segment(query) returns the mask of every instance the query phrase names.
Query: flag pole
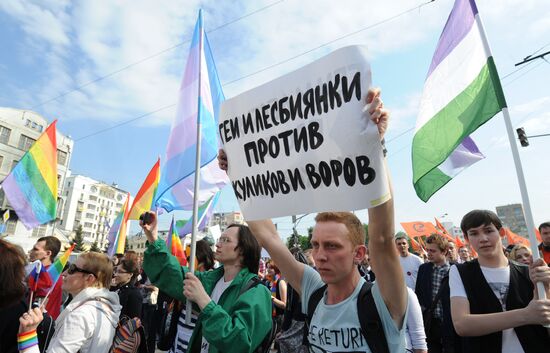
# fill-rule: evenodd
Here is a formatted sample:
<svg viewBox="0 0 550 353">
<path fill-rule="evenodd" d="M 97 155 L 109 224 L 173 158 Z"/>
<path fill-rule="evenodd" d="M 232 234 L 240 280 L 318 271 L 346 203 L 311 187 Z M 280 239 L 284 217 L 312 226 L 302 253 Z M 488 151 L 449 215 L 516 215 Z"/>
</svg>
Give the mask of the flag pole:
<svg viewBox="0 0 550 353">
<path fill-rule="evenodd" d="M 517 145 L 516 143 L 511 120 L 508 109 L 505 105 L 502 110 L 507 133 L 511 149 L 514 162 L 519 185 L 528 231 L 530 246 L 534 260 L 540 259 L 540 255 L 538 249 L 536 236 L 534 232 L 535 227 L 530 204 L 526 183 Z M 479 14 L 475 17 L 487 57 L 491 57 L 492 55 L 489 44 L 482 21 Z M 536 286 L 539 299 L 546 299 L 546 295 L 543 283 L 537 281 Z M 500 77 L 498 83 L 500 87 Z M 544 326 L 550 328 L 550 326 Z"/>
<path fill-rule="evenodd" d="M 204 34 L 202 20 L 202 9 L 199 9 L 199 16 L 200 25 L 199 34 L 199 52 L 198 67 L 197 108 L 197 130 L 195 170 L 194 181 L 193 209 L 192 220 L 192 228 L 190 250 L 190 257 L 188 265 L 189 271 L 190 273 L 194 274 L 196 249 L 196 238 L 198 231 L 198 227 L 197 223 L 198 219 L 198 199 L 199 191 L 201 160 L 200 162 L 201 150 L 201 129 L 202 125 L 201 120 L 201 106 L 200 102 L 201 82 L 202 78 L 201 71 L 203 48 L 203 40 Z M 190 301 L 186 301 L 186 314 L 185 321 L 187 325 L 191 325 L 192 308 L 192 304 Z"/>
</svg>

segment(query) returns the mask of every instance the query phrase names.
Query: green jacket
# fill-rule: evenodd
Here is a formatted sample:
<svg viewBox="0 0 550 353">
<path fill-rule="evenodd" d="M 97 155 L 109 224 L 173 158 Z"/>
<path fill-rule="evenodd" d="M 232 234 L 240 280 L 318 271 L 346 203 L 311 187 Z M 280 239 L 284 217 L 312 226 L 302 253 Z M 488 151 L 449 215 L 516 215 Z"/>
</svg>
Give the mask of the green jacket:
<svg viewBox="0 0 550 353">
<path fill-rule="evenodd" d="M 217 304 L 212 301 L 203 309 L 199 316 L 189 344 L 188 352 L 199 353 L 203 335 L 209 343 L 209 353 L 228 352 L 251 353 L 258 347 L 271 328 L 272 322 L 271 314 L 272 306 L 270 293 L 266 286 L 261 285 L 251 288 L 239 296 L 240 290 L 248 281 L 256 275 L 244 268 L 239 272 L 230 285 L 223 293 Z M 164 241 L 159 238 L 156 242 L 149 244 L 144 254 L 143 268 L 152 283 L 170 296 L 181 301 L 185 301 L 183 294 L 183 280 L 188 268 L 180 265 L 177 259 L 168 252 Z M 219 279 L 223 277 L 224 271 L 223 266 L 211 271 L 195 273 L 205 288 L 206 292 L 210 295 Z"/>
</svg>

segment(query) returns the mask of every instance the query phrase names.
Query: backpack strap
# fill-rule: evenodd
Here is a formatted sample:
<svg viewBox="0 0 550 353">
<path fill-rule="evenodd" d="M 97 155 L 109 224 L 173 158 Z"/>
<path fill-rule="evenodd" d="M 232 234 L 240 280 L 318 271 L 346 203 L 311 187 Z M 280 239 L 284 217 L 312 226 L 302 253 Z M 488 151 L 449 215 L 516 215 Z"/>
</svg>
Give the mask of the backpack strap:
<svg viewBox="0 0 550 353">
<path fill-rule="evenodd" d="M 371 289 L 372 289 L 373 283 L 369 282 L 365 282 L 360 291 L 357 302 L 357 311 L 362 332 L 370 348 L 373 353 L 389 353 L 389 348 L 383 328 L 382 321 L 378 313 Z"/>
<path fill-rule="evenodd" d="M 309 346 L 308 336 L 310 329 L 310 324 L 314 313 L 328 286 L 326 284 L 319 288 L 312 293 L 309 299 L 307 307 L 307 314 L 305 318 L 305 330 L 303 330 L 303 335 L 302 344 Z"/>
<path fill-rule="evenodd" d="M 373 283 L 365 282 L 362 286 L 357 299 L 357 311 L 362 333 L 366 340 L 372 353 L 389 353 L 389 348 L 383 328 L 382 321 L 378 313 L 371 290 Z M 311 321 L 318 304 L 322 298 L 327 287 L 327 284 L 313 292 L 308 301 L 306 323 L 306 330 L 304 330 L 303 344 L 308 345 L 308 335 Z"/>
<path fill-rule="evenodd" d="M 251 288 L 255 287 L 262 282 L 261 281 L 257 276 L 255 276 L 250 279 L 249 279 L 245 285 L 241 287 L 239 294 L 240 297 L 244 292 L 245 292 Z"/>
</svg>

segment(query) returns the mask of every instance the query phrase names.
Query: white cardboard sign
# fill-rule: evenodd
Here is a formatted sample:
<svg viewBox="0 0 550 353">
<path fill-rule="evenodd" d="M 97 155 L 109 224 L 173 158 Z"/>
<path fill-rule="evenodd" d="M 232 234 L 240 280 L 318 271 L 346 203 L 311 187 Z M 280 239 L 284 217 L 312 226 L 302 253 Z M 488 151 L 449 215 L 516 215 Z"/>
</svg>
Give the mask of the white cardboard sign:
<svg viewBox="0 0 550 353">
<path fill-rule="evenodd" d="M 362 112 L 366 95 L 371 83 L 371 73 L 365 47 L 352 46 L 340 49 L 300 69 L 225 101 L 220 110 L 219 133 L 229 161 L 228 173 L 245 219 L 253 220 L 323 211 L 347 211 L 373 207 L 388 200 L 390 195 L 377 128 Z"/>
</svg>

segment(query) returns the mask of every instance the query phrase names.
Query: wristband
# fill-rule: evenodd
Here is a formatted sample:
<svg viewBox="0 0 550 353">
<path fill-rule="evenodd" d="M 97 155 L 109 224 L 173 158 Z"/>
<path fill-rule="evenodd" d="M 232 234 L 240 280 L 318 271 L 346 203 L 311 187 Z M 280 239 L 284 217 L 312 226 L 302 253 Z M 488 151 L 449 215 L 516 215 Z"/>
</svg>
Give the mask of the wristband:
<svg viewBox="0 0 550 353">
<path fill-rule="evenodd" d="M 36 345 L 38 345 L 38 340 L 36 330 L 28 331 L 28 332 L 18 334 L 17 338 L 18 346 L 19 351 L 23 351 Z"/>
<path fill-rule="evenodd" d="M 387 155 L 387 151 L 385 143 L 385 138 L 384 138 L 380 141 L 382 148 L 383 156 L 386 157 Z"/>
</svg>

